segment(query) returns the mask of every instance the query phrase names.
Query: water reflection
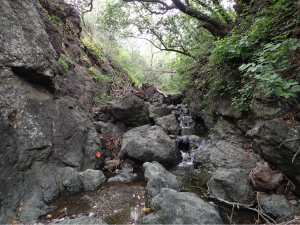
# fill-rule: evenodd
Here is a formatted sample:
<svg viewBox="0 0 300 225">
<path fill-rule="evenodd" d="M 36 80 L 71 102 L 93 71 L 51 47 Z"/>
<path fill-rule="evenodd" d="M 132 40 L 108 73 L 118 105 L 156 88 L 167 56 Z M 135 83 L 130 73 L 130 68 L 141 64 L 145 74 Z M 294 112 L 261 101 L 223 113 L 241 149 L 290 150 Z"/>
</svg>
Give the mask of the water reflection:
<svg viewBox="0 0 300 225">
<path fill-rule="evenodd" d="M 120 212 L 115 215 L 110 217 L 106 217 L 105 220 L 108 224 L 135 224 L 139 218 L 140 218 L 146 215 L 145 214 L 142 209 L 145 207 L 145 204 L 141 204 L 137 205 L 134 205 L 128 206 L 125 208 Z"/>
</svg>

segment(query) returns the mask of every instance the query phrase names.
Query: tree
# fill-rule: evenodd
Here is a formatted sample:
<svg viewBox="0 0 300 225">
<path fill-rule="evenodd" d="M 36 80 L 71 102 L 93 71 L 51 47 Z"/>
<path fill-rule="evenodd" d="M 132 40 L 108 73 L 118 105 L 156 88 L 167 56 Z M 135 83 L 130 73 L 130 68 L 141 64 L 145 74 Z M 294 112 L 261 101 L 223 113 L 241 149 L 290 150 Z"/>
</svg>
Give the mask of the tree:
<svg viewBox="0 0 300 225">
<path fill-rule="evenodd" d="M 211 0 L 210 4 L 206 4 L 203 0 L 185 0 L 185 5 L 179 0 L 172 0 L 172 4 L 168 5 L 165 0 L 121 0 L 127 2 L 138 2 L 142 4 L 150 13 L 155 14 L 164 14 L 168 11 L 176 9 L 187 15 L 188 15 L 202 22 L 201 26 L 209 31 L 213 36 L 218 37 L 225 37 L 228 33 L 233 27 L 233 22 L 227 12 L 220 3 L 220 0 Z M 209 10 L 211 13 L 215 11 L 219 13 L 222 18 L 222 20 L 214 18 L 207 13 L 204 13 L 198 9 L 200 5 L 205 10 Z M 151 3 L 151 5 L 147 5 L 146 3 Z M 157 10 L 153 10 L 154 7 Z"/>
</svg>

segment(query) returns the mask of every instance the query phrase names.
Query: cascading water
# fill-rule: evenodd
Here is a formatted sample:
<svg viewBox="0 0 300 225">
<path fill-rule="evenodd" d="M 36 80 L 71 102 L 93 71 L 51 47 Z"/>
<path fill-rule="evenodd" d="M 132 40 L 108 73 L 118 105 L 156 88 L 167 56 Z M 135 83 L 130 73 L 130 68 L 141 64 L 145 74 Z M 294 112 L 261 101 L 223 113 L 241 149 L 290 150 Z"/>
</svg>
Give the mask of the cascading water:
<svg viewBox="0 0 300 225">
<path fill-rule="evenodd" d="M 182 115 L 181 114 L 179 118 L 178 118 L 180 122 L 180 125 L 183 129 L 188 128 L 193 128 L 195 127 L 195 123 L 192 118 L 191 116 Z"/>
<path fill-rule="evenodd" d="M 188 136 L 181 136 L 183 137 L 178 137 L 179 140 L 183 138 L 188 141 L 186 145 L 189 145 L 189 147 L 188 151 L 185 149 L 181 149 L 180 146 L 180 140 L 177 144 L 179 147 L 180 152 L 181 150 L 182 158 L 182 162 L 178 164 L 178 167 L 193 167 L 193 164 L 194 156 L 197 151 L 198 150 L 208 142 L 206 139 L 198 138 L 200 139 L 199 142 L 193 143 L 192 142 L 190 146 L 190 139 L 189 141 Z M 190 147 L 193 146 L 195 147 Z"/>
</svg>

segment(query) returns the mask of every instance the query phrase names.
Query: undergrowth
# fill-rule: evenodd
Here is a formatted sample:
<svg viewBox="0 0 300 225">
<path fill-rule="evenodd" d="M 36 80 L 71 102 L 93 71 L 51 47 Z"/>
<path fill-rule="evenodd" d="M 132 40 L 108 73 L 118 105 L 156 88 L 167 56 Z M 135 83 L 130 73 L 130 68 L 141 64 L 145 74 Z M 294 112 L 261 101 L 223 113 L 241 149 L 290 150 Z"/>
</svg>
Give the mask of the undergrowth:
<svg viewBox="0 0 300 225">
<path fill-rule="evenodd" d="M 298 39 L 291 37 L 291 30 L 298 23 L 297 18 L 296 1 L 290 1 L 278 0 L 273 2 L 267 7 L 255 14 L 255 18 L 252 14 L 246 15 L 241 15 L 246 19 L 243 19 L 241 24 L 231 31 L 229 36 L 215 42 L 215 46 L 209 58 L 210 63 L 210 67 L 206 73 L 202 70 L 206 75 L 197 80 L 199 89 L 206 89 L 206 97 L 211 96 L 212 93 L 219 95 L 229 94 L 235 107 L 241 111 L 248 111 L 250 103 L 252 99 L 254 90 L 259 88 L 260 92 L 266 95 L 274 93 L 278 96 L 287 98 L 292 97 L 297 97 L 296 92 L 300 92 L 300 87 L 294 75 L 284 73 L 291 67 L 291 61 L 287 58 L 290 53 L 300 47 Z M 213 76 L 207 76 L 207 74 L 217 74 Z"/>
</svg>

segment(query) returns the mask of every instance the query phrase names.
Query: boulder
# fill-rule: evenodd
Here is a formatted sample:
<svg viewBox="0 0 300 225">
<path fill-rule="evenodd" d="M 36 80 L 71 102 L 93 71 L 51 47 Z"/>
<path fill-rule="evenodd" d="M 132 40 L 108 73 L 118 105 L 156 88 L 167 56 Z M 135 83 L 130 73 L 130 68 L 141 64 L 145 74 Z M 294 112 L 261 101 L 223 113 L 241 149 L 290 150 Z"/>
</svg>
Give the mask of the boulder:
<svg viewBox="0 0 300 225">
<path fill-rule="evenodd" d="M 296 187 L 295 191 L 300 195 L 300 177 L 299 173 L 300 169 L 300 164 L 299 155 L 294 158 L 295 155 L 299 148 L 300 144 L 300 127 L 300 123 L 287 123 L 283 121 L 275 120 L 268 120 L 258 124 L 245 134 L 253 140 L 253 149 L 255 149 L 261 157 L 268 160 L 268 162 L 284 173 L 293 183 Z M 295 139 L 294 141 L 286 141 L 288 140 L 292 140 Z"/>
<path fill-rule="evenodd" d="M 87 216 L 83 217 L 74 219 L 65 219 L 58 223 L 59 224 L 75 224 L 73 225 L 80 224 L 88 224 L 103 225 L 107 225 L 107 224 L 104 220 L 93 217 L 88 217 Z"/>
<path fill-rule="evenodd" d="M 265 212 L 267 214 L 274 218 L 278 219 L 282 218 L 280 222 L 292 220 L 294 217 L 294 215 L 299 215 L 300 213 L 300 209 L 292 205 L 288 202 L 284 196 L 278 195 L 272 194 L 274 195 L 270 195 L 263 193 L 258 196 L 258 200 L 261 207 Z"/>
<path fill-rule="evenodd" d="M 217 210 L 213 206 L 199 198 L 196 194 L 187 192 L 179 192 L 175 190 L 167 188 L 163 188 L 159 194 L 155 196 L 151 202 L 151 209 L 152 213 L 138 220 L 136 224 L 223 224 L 223 223 Z"/>
<path fill-rule="evenodd" d="M 113 131 L 114 125 L 114 124 L 110 122 L 105 122 L 107 123 L 100 121 L 96 123 L 94 123 L 94 125 L 95 127 L 98 132 L 98 133 L 107 134 L 111 135 Z"/>
<path fill-rule="evenodd" d="M 147 106 L 142 99 L 139 98 L 131 93 L 129 93 L 123 98 L 119 100 L 115 101 L 112 102 L 110 113 L 113 118 L 117 120 L 123 121 L 126 125 L 133 126 L 139 126 L 143 125 L 148 124 L 150 123 L 149 118 L 149 110 Z"/>
<path fill-rule="evenodd" d="M 153 162 L 151 163 L 147 162 L 143 164 L 143 168 L 146 181 L 147 181 L 146 192 L 146 201 L 149 205 L 152 199 L 152 198 L 156 196 L 160 192 L 162 188 L 170 188 L 175 190 L 180 191 L 182 187 L 182 184 L 180 178 L 167 171 L 162 165 L 157 162 Z"/>
<path fill-rule="evenodd" d="M 62 179 L 64 187 L 67 189 L 70 194 L 74 194 L 79 193 L 82 189 L 82 182 L 78 171 L 73 168 L 69 167 L 65 167 L 63 170 L 63 174 Z"/>
<path fill-rule="evenodd" d="M 168 134 L 173 134 L 177 135 L 181 133 L 181 128 L 176 118 L 173 114 L 171 114 L 166 116 L 165 116 L 155 119 L 155 124 L 163 128 L 164 131 Z"/>
<path fill-rule="evenodd" d="M 195 167 L 201 166 L 212 172 L 216 171 L 218 168 L 227 169 L 235 168 L 244 169 L 247 175 L 249 174 L 252 168 L 255 167 L 257 161 L 259 161 L 260 157 L 255 155 L 251 152 L 247 152 L 243 149 L 232 144 L 224 141 L 218 141 L 215 143 L 211 143 L 199 148 L 195 154 L 194 160 L 193 162 Z"/>
<path fill-rule="evenodd" d="M 85 171 L 78 174 L 80 174 L 83 185 L 83 190 L 86 191 L 90 191 L 94 190 L 100 186 L 105 180 L 106 179 L 102 171 L 98 170 L 88 169 Z"/>
<path fill-rule="evenodd" d="M 249 178 L 243 169 L 232 168 L 234 169 L 219 169 L 215 172 L 213 174 L 209 182 L 210 194 L 215 197 L 231 202 L 236 202 L 248 205 L 252 202 L 255 196 L 255 193 L 252 187 L 251 187 Z"/>
<path fill-rule="evenodd" d="M 143 125 L 143 126 L 134 128 L 123 135 L 121 147 L 119 154 L 120 157 L 124 158 L 128 157 L 139 162 L 156 161 L 163 164 L 168 165 L 175 165 L 179 163 L 181 159 L 181 155 L 175 144 L 163 130 L 158 126 Z"/>
<path fill-rule="evenodd" d="M 137 179 L 138 177 L 138 175 L 134 173 L 124 172 L 120 173 L 119 175 L 112 177 L 108 179 L 108 182 L 119 182 L 126 183 L 131 182 Z"/>
<path fill-rule="evenodd" d="M 154 119 L 156 119 L 160 117 L 166 116 L 170 114 L 170 110 L 168 109 L 167 105 L 163 104 L 156 104 L 154 105 L 150 105 L 149 109 L 150 113 L 150 117 Z"/>
<path fill-rule="evenodd" d="M 255 190 L 260 191 L 274 190 L 278 188 L 281 184 L 284 178 L 282 173 L 278 171 L 272 170 L 267 162 L 261 161 L 260 161 L 256 163 L 256 167 L 252 169 L 249 175 L 252 185 Z"/>
</svg>

